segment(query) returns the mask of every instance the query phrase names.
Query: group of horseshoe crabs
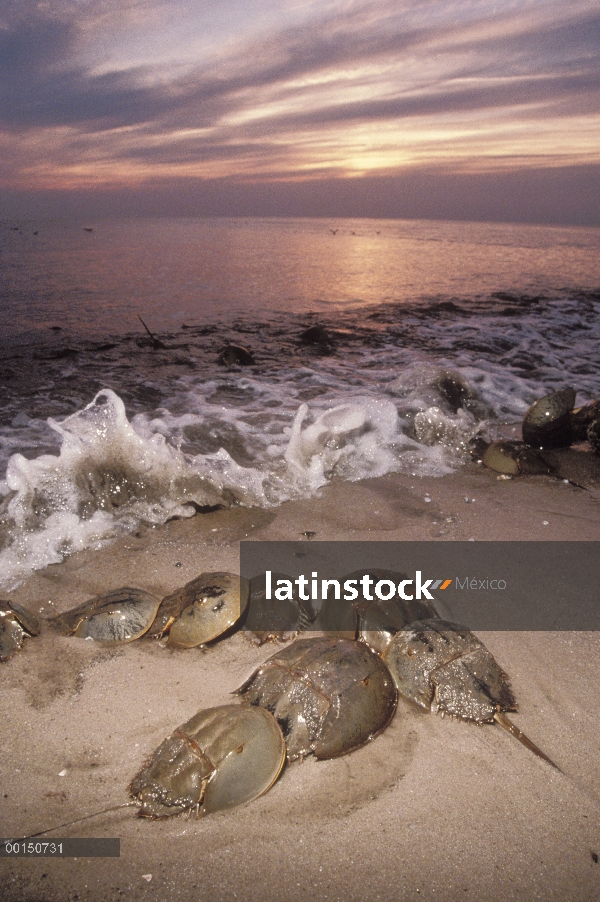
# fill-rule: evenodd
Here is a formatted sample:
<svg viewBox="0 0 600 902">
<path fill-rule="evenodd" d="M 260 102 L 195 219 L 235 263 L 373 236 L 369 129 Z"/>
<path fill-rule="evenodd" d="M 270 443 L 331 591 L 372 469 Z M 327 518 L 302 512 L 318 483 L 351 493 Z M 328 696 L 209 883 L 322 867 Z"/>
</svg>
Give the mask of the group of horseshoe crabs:
<svg viewBox="0 0 600 902">
<path fill-rule="evenodd" d="M 538 400 L 527 410 L 522 423 L 522 441 L 504 440 L 492 442 L 476 449 L 477 454 L 481 453 L 481 461 L 489 468 L 507 476 L 547 474 L 554 472 L 554 467 L 544 458 L 543 451 L 569 447 L 573 444 L 587 441 L 594 452 L 600 455 L 600 403 L 595 400 L 575 409 L 576 392 L 573 388 L 567 387 L 551 393 Z"/>
<path fill-rule="evenodd" d="M 278 778 L 285 764 L 312 754 L 319 760 L 346 755 L 375 738 L 392 721 L 399 695 L 427 710 L 479 724 L 497 722 L 550 765 L 557 766 L 508 719 L 505 712 L 518 710 L 507 676 L 484 645 L 466 628 L 441 618 L 432 603 L 365 599 L 364 594 L 342 608 L 332 592 L 316 617 L 310 608 L 294 603 L 279 620 L 265 604 L 264 578 L 248 581 L 231 573 L 204 573 L 161 600 L 139 589 L 124 588 L 97 597 L 50 620 L 53 626 L 68 634 L 105 644 L 130 642 L 145 634 L 167 637 L 167 644 L 178 649 L 207 644 L 243 622 L 253 628 L 261 642 L 266 638 L 285 639 L 289 630 L 268 627 L 290 627 L 290 619 L 319 628 L 324 634 L 295 640 L 264 662 L 236 692 L 238 703 L 201 710 L 164 740 L 129 785 L 140 816 L 160 818 L 192 810 L 201 816 L 251 801 L 266 792 Z M 17 604 L 2 602 L 2 653 L 6 659 L 5 633 L 21 644 L 24 635 L 40 633 L 36 619 Z M 373 569 L 349 574 L 349 580 L 364 575 L 399 583 L 405 574 Z"/>
<path fill-rule="evenodd" d="M 254 624 L 260 640 L 289 636 L 290 616 L 321 631 L 321 635 L 296 639 L 269 658 L 235 691 L 236 703 L 201 710 L 166 738 L 130 783 L 130 792 L 140 816 L 161 818 L 187 811 L 204 815 L 251 801 L 266 792 L 276 782 L 285 765 L 311 754 L 318 759 L 335 758 L 352 752 L 375 738 L 393 719 L 400 696 L 427 710 L 478 724 L 497 722 L 541 758 L 556 767 L 506 716 L 518 708 L 507 677 L 485 646 L 466 628 L 442 618 L 432 602 L 406 602 L 396 597 L 382 601 L 361 596 L 343 608 L 331 592 L 316 617 L 308 607 L 292 606 L 281 620 L 273 619 L 273 609 L 259 607 L 265 601 L 264 578 L 248 581 L 230 573 L 204 573 L 161 601 L 147 592 L 127 587 L 98 597 L 52 619 L 52 625 L 71 635 L 106 644 L 132 641 L 145 634 L 164 636 L 173 648 L 188 648 L 213 641 L 242 622 Z M 345 578 L 359 580 L 364 574 L 400 584 L 405 574 L 374 569 L 354 572 Z M 30 633 L 36 625 L 11 607 L 4 620 L 19 618 Z"/>
</svg>

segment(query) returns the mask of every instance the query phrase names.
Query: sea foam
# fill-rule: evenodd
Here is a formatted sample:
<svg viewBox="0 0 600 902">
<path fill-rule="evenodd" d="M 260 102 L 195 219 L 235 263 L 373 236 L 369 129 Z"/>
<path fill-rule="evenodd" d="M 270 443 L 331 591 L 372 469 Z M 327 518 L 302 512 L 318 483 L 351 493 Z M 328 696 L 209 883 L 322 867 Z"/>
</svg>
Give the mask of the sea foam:
<svg viewBox="0 0 600 902">
<path fill-rule="evenodd" d="M 209 411 L 184 415 L 185 424 L 164 409 L 163 416 L 150 419 L 140 414 L 129 421 L 123 401 L 113 390 L 102 389 L 86 407 L 58 423 L 50 417 L 48 424 L 62 441 L 58 455 L 43 454 L 30 460 L 18 453 L 11 456 L 6 473 L 7 496 L 2 506 L 0 563 L 3 587 L 11 588 L 32 572 L 83 548 L 96 547 L 143 524 L 161 524 L 174 517 L 190 517 L 202 508 L 239 505 L 269 507 L 293 498 L 312 495 L 334 478 L 353 481 L 397 470 L 443 475 L 459 465 L 467 442 L 477 427 L 476 419 L 460 410 L 457 416 L 439 413 L 432 428 L 432 409 L 418 410 L 409 429 L 391 399 L 358 396 L 351 402 L 311 412 L 307 403 L 301 404 L 289 426 L 279 426 L 275 434 L 268 418 L 244 438 L 242 410 L 222 411 L 222 437 L 245 463 L 239 463 L 225 446 L 199 454 L 183 450 L 174 424 L 189 431 L 194 424 L 198 435 Z"/>
</svg>

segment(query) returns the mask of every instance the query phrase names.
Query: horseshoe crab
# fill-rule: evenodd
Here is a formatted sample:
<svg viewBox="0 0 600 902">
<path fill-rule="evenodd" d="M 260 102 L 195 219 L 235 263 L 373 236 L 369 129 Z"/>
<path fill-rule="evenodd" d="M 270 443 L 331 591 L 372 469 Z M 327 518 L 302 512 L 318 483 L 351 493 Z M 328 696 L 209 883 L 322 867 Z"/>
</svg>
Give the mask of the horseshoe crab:
<svg viewBox="0 0 600 902">
<path fill-rule="evenodd" d="M 204 644 L 218 637 L 237 622 L 246 609 L 249 598 L 249 582 L 233 573 L 223 572 L 211 572 L 202 574 L 162 600 L 155 619 L 149 631 L 149 635 L 162 635 L 168 631 L 168 645 L 177 648 L 189 648 Z"/>
<path fill-rule="evenodd" d="M 444 620 L 430 619 L 413 623 L 396 634 L 382 656 L 391 673 L 400 695 L 428 710 L 479 724 L 497 722 L 537 755 L 559 770 L 555 764 L 509 720 L 504 712 L 519 710 L 507 677 L 485 646 L 467 628 Z"/>
<path fill-rule="evenodd" d="M 574 436 L 571 416 L 575 403 L 576 393 L 573 388 L 568 387 L 549 394 L 535 402 L 528 410 L 525 415 L 522 426 L 523 441 L 528 445 L 539 448 L 548 448 L 567 447 L 573 442 Z"/>
<path fill-rule="evenodd" d="M 294 590 L 292 599 L 281 600 L 276 597 L 267 598 L 266 585 L 266 577 L 264 573 L 250 579 L 250 590 L 248 613 L 243 625 L 244 629 L 250 631 L 260 646 L 269 640 L 284 641 L 293 637 L 297 630 L 307 627 L 316 617 L 310 601 L 300 599 L 298 592 Z M 285 580 L 292 586 L 291 577 L 275 571 L 272 575 L 272 584 L 277 587 L 278 581 Z"/>
<path fill-rule="evenodd" d="M 22 646 L 25 637 L 38 635 L 40 631 L 40 624 L 36 617 L 29 611 L 17 603 L 5 600 L 0 600 L 0 662 L 7 661 L 17 653 Z"/>
<path fill-rule="evenodd" d="M 273 716 L 265 708 L 234 705 L 226 705 L 200 711 L 163 741 L 150 760 L 135 777 L 130 786 L 130 792 L 140 805 L 138 815 L 155 818 L 165 817 L 195 808 L 199 816 L 236 806 L 254 799 L 268 791 L 279 775 L 285 762 L 286 748 L 281 730 Z"/>
<path fill-rule="evenodd" d="M 579 442 L 588 441 L 592 449 L 596 454 L 600 454 L 600 404 L 596 399 L 583 406 L 574 410 L 571 415 L 571 420 L 574 438 L 574 442 Z"/>
<path fill-rule="evenodd" d="M 179 648 L 188 648 L 204 644 L 219 636 L 237 622 L 247 606 L 249 593 L 248 582 L 232 573 L 213 572 L 202 574 L 162 600 L 143 590 L 126 587 L 92 598 L 73 609 L 49 619 L 51 625 L 67 634 L 90 639 L 109 645 L 133 641 L 145 634 L 160 637 L 168 632 L 168 646 Z"/>
<path fill-rule="evenodd" d="M 288 762 L 312 753 L 319 759 L 334 758 L 345 754 L 364 744 L 382 731 L 390 721 L 395 711 L 397 695 L 391 675 L 380 658 L 365 645 L 338 638 L 311 638 L 298 640 L 267 660 L 236 692 L 248 704 L 261 706 L 272 712 L 282 728 L 286 740 Z"/>
<path fill-rule="evenodd" d="M 539 448 L 550 448 L 567 447 L 576 442 L 589 441 L 594 451 L 599 454 L 597 437 L 600 432 L 600 404 L 594 400 L 574 410 L 576 391 L 571 388 L 566 388 L 541 398 L 532 405 L 525 415 L 522 429 L 524 443 Z"/>
<path fill-rule="evenodd" d="M 247 349 L 241 346 L 231 345 L 226 345 L 221 351 L 218 360 L 218 364 L 229 366 L 234 365 L 245 366 L 255 365 L 255 360 L 251 352 Z"/>
<path fill-rule="evenodd" d="M 573 410 L 571 414 L 571 422 L 574 438 L 574 442 L 582 442 L 589 438 L 589 430 L 600 422 L 600 404 L 596 399 L 578 408 Z"/>
<path fill-rule="evenodd" d="M 481 460 L 485 466 L 499 473 L 510 475 L 535 475 L 548 474 L 552 472 L 552 467 L 535 451 L 523 442 L 508 440 L 504 441 L 495 441 L 488 445 L 482 455 Z"/>
<path fill-rule="evenodd" d="M 593 450 L 596 454 L 600 454 L 600 410 L 597 410 L 598 418 L 591 422 L 586 431 L 587 438 Z"/>
<path fill-rule="evenodd" d="M 381 654 L 394 634 L 411 622 L 437 616 L 439 612 L 428 601 L 404 600 L 397 595 L 396 588 L 400 582 L 406 578 L 406 574 L 381 568 L 373 568 L 354 571 L 339 581 L 342 586 L 353 581 L 358 595 L 356 599 L 349 601 L 336 597 L 335 591 L 330 589 L 317 618 L 316 627 L 331 636 L 336 636 L 349 640 L 362 640 L 376 653 Z M 373 588 L 380 580 L 394 585 L 394 595 L 388 599 L 381 599 L 375 596 Z M 363 581 L 366 576 L 371 581 L 364 586 Z M 372 597 L 367 598 L 367 587 Z"/>
<path fill-rule="evenodd" d="M 71 610 L 49 619 L 50 624 L 64 633 L 110 645 L 133 641 L 146 633 L 152 624 L 160 604 L 160 600 L 149 593 L 139 589 L 125 587 L 94 597 Z"/>
</svg>

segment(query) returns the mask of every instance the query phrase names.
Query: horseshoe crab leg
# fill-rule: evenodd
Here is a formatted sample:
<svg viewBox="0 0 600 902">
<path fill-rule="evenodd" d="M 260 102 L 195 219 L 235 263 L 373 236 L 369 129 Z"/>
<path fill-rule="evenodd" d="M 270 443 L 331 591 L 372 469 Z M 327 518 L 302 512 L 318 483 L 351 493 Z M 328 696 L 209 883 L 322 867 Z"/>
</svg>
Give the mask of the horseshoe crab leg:
<svg viewBox="0 0 600 902">
<path fill-rule="evenodd" d="M 534 754 L 548 763 L 559 772 L 564 773 L 561 769 L 510 720 L 502 711 L 497 710 L 494 715 L 494 720 L 499 724 Z"/>
</svg>

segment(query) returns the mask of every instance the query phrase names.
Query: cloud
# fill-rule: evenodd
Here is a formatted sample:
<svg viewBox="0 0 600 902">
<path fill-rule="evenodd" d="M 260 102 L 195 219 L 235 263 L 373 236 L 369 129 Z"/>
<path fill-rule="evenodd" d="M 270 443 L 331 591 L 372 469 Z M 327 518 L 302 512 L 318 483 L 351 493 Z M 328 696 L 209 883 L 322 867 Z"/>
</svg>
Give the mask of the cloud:
<svg viewBox="0 0 600 902">
<path fill-rule="evenodd" d="M 169 68 L 148 66 L 96 75 L 81 65 L 69 64 L 70 57 L 74 57 L 80 33 L 75 23 L 43 18 L 33 18 L 0 31 L 0 50 L 2 82 L 0 93 L 0 120 L 8 127 L 56 126 L 95 123 L 100 130 L 154 120 L 159 128 L 161 116 L 174 117 L 178 111 L 188 113 L 193 105 L 202 122 L 213 121 L 236 104 L 236 93 L 260 87 L 274 86 L 336 66 L 352 64 L 365 59 L 375 60 L 383 54 L 397 52 L 411 43 L 412 34 L 358 34 L 345 28 L 329 28 L 328 35 L 313 25 L 313 30 L 288 29 L 251 43 L 240 52 L 236 46 L 235 52 L 178 80 L 169 78 Z M 213 103 L 220 98 L 224 101 L 212 111 L 202 109 L 203 104 Z"/>
<path fill-rule="evenodd" d="M 381 110 L 397 103 L 401 115 L 406 102 L 401 98 L 403 61 L 409 54 L 434 52 L 438 57 L 454 56 L 455 77 L 467 78 L 506 77 L 521 69 L 526 58 L 528 72 L 546 72 L 550 78 L 558 62 L 571 73 L 582 65 L 598 70 L 595 50 L 600 42 L 600 13 L 588 12 L 585 16 L 561 23 L 542 23 L 541 27 L 499 37 L 495 33 L 495 22 L 475 40 L 471 35 L 474 23 L 411 27 L 403 14 L 389 12 L 387 4 L 376 5 L 381 14 L 374 18 L 368 7 L 353 8 L 344 16 L 327 15 L 302 28 L 284 28 L 235 49 L 210 66 L 201 67 L 182 78 L 172 80 L 166 67 L 148 65 L 95 75 L 82 65 L 68 65 L 80 36 L 76 20 L 28 19 L 0 32 L 0 58 L 4 87 L 0 95 L 0 118 L 9 128 L 94 123 L 99 130 L 154 121 L 157 128 L 170 125 L 181 114 L 196 113 L 202 123 L 215 122 L 223 114 L 252 105 L 251 89 L 294 90 L 292 82 L 338 72 L 342 80 L 352 81 L 352 69 L 397 62 L 399 68 L 395 99 L 379 99 Z M 439 105 L 451 109 L 453 93 L 461 110 L 460 92 L 451 92 L 441 86 Z M 323 86 L 323 117 L 331 120 L 330 85 Z M 429 87 L 424 107 L 435 108 L 435 81 Z M 116 9 L 114 3 L 91 4 L 97 15 Z M 474 103 L 490 94 L 489 89 L 483 87 L 468 94 Z M 340 118 L 361 113 L 358 105 L 352 113 L 342 99 Z M 128 3 L 130 14 L 149 4 Z M 554 80 L 553 85 L 560 91 L 567 87 Z M 465 65 L 464 56 L 471 55 L 471 65 Z"/>
<path fill-rule="evenodd" d="M 0 202 L 0 215 L 64 215 L 76 218 L 121 214 L 129 217 L 133 208 L 140 215 L 207 216 L 287 216 L 407 218 L 553 223 L 600 226 L 600 213 L 596 200 L 600 177 L 600 165 L 546 168 L 525 167 L 507 171 L 476 173 L 429 166 L 412 167 L 399 174 L 348 179 L 317 178 L 300 181 L 244 180 L 235 178 L 150 180 L 142 186 L 128 187 L 100 186 L 96 189 L 28 193 L 5 192 Z M 596 186 L 596 195 L 590 191 L 590 185 Z"/>
<path fill-rule="evenodd" d="M 67 23 L 51 19 L 39 19 L 31 22 L 21 21 L 11 28 L 5 27 L 0 30 L 0 76 L 4 79 L 12 78 L 24 79 L 28 85 L 32 85 L 68 53 L 72 46 L 75 29 Z"/>
<path fill-rule="evenodd" d="M 5 2 L 0 13 L 0 126 L 12 136 L 15 152 L 12 171 L 17 180 L 26 155 L 28 180 L 53 169 L 67 179 L 69 171 L 98 163 L 130 176 L 137 163 L 145 178 L 150 167 L 230 166 L 230 172 L 298 172 L 310 164 L 347 172 L 345 160 L 362 141 L 362 157 L 377 156 L 385 145 L 386 168 L 394 141 L 438 153 L 444 144 L 451 156 L 459 132 L 475 154 L 477 143 L 489 156 L 499 133 L 518 135 L 519 153 L 527 138 L 532 157 L 540 154 L 539 128 L 555 121 L 564 144 L 564 118 L 578 116 L 598 128 L 600 13 L 591 2 L 575 1 L 571 5 L 525 0 L 497 12 L 497 4 L 484 2 L 433 2 L 388 0 L 318 3 L 259 0 L 260 21 L 247 36 L 242 27 L 248 8 L 238 0 L 223 2 L 211 26 L 219 39 L 191 65 L 194 39 L 214 5 L 176 0 L 56 0 L 50 13 L 31 0 L 20 3 Z M 162 32 L 176 13 L 191 30 L 185 52 L 172 64 L 165 65 Z M 128 39 L 134 34 L 139 38 L 135 54 L 127 61 Z M 577 134 L 571 134 L 571 156 L 576 155 Z"/>
</svg>

